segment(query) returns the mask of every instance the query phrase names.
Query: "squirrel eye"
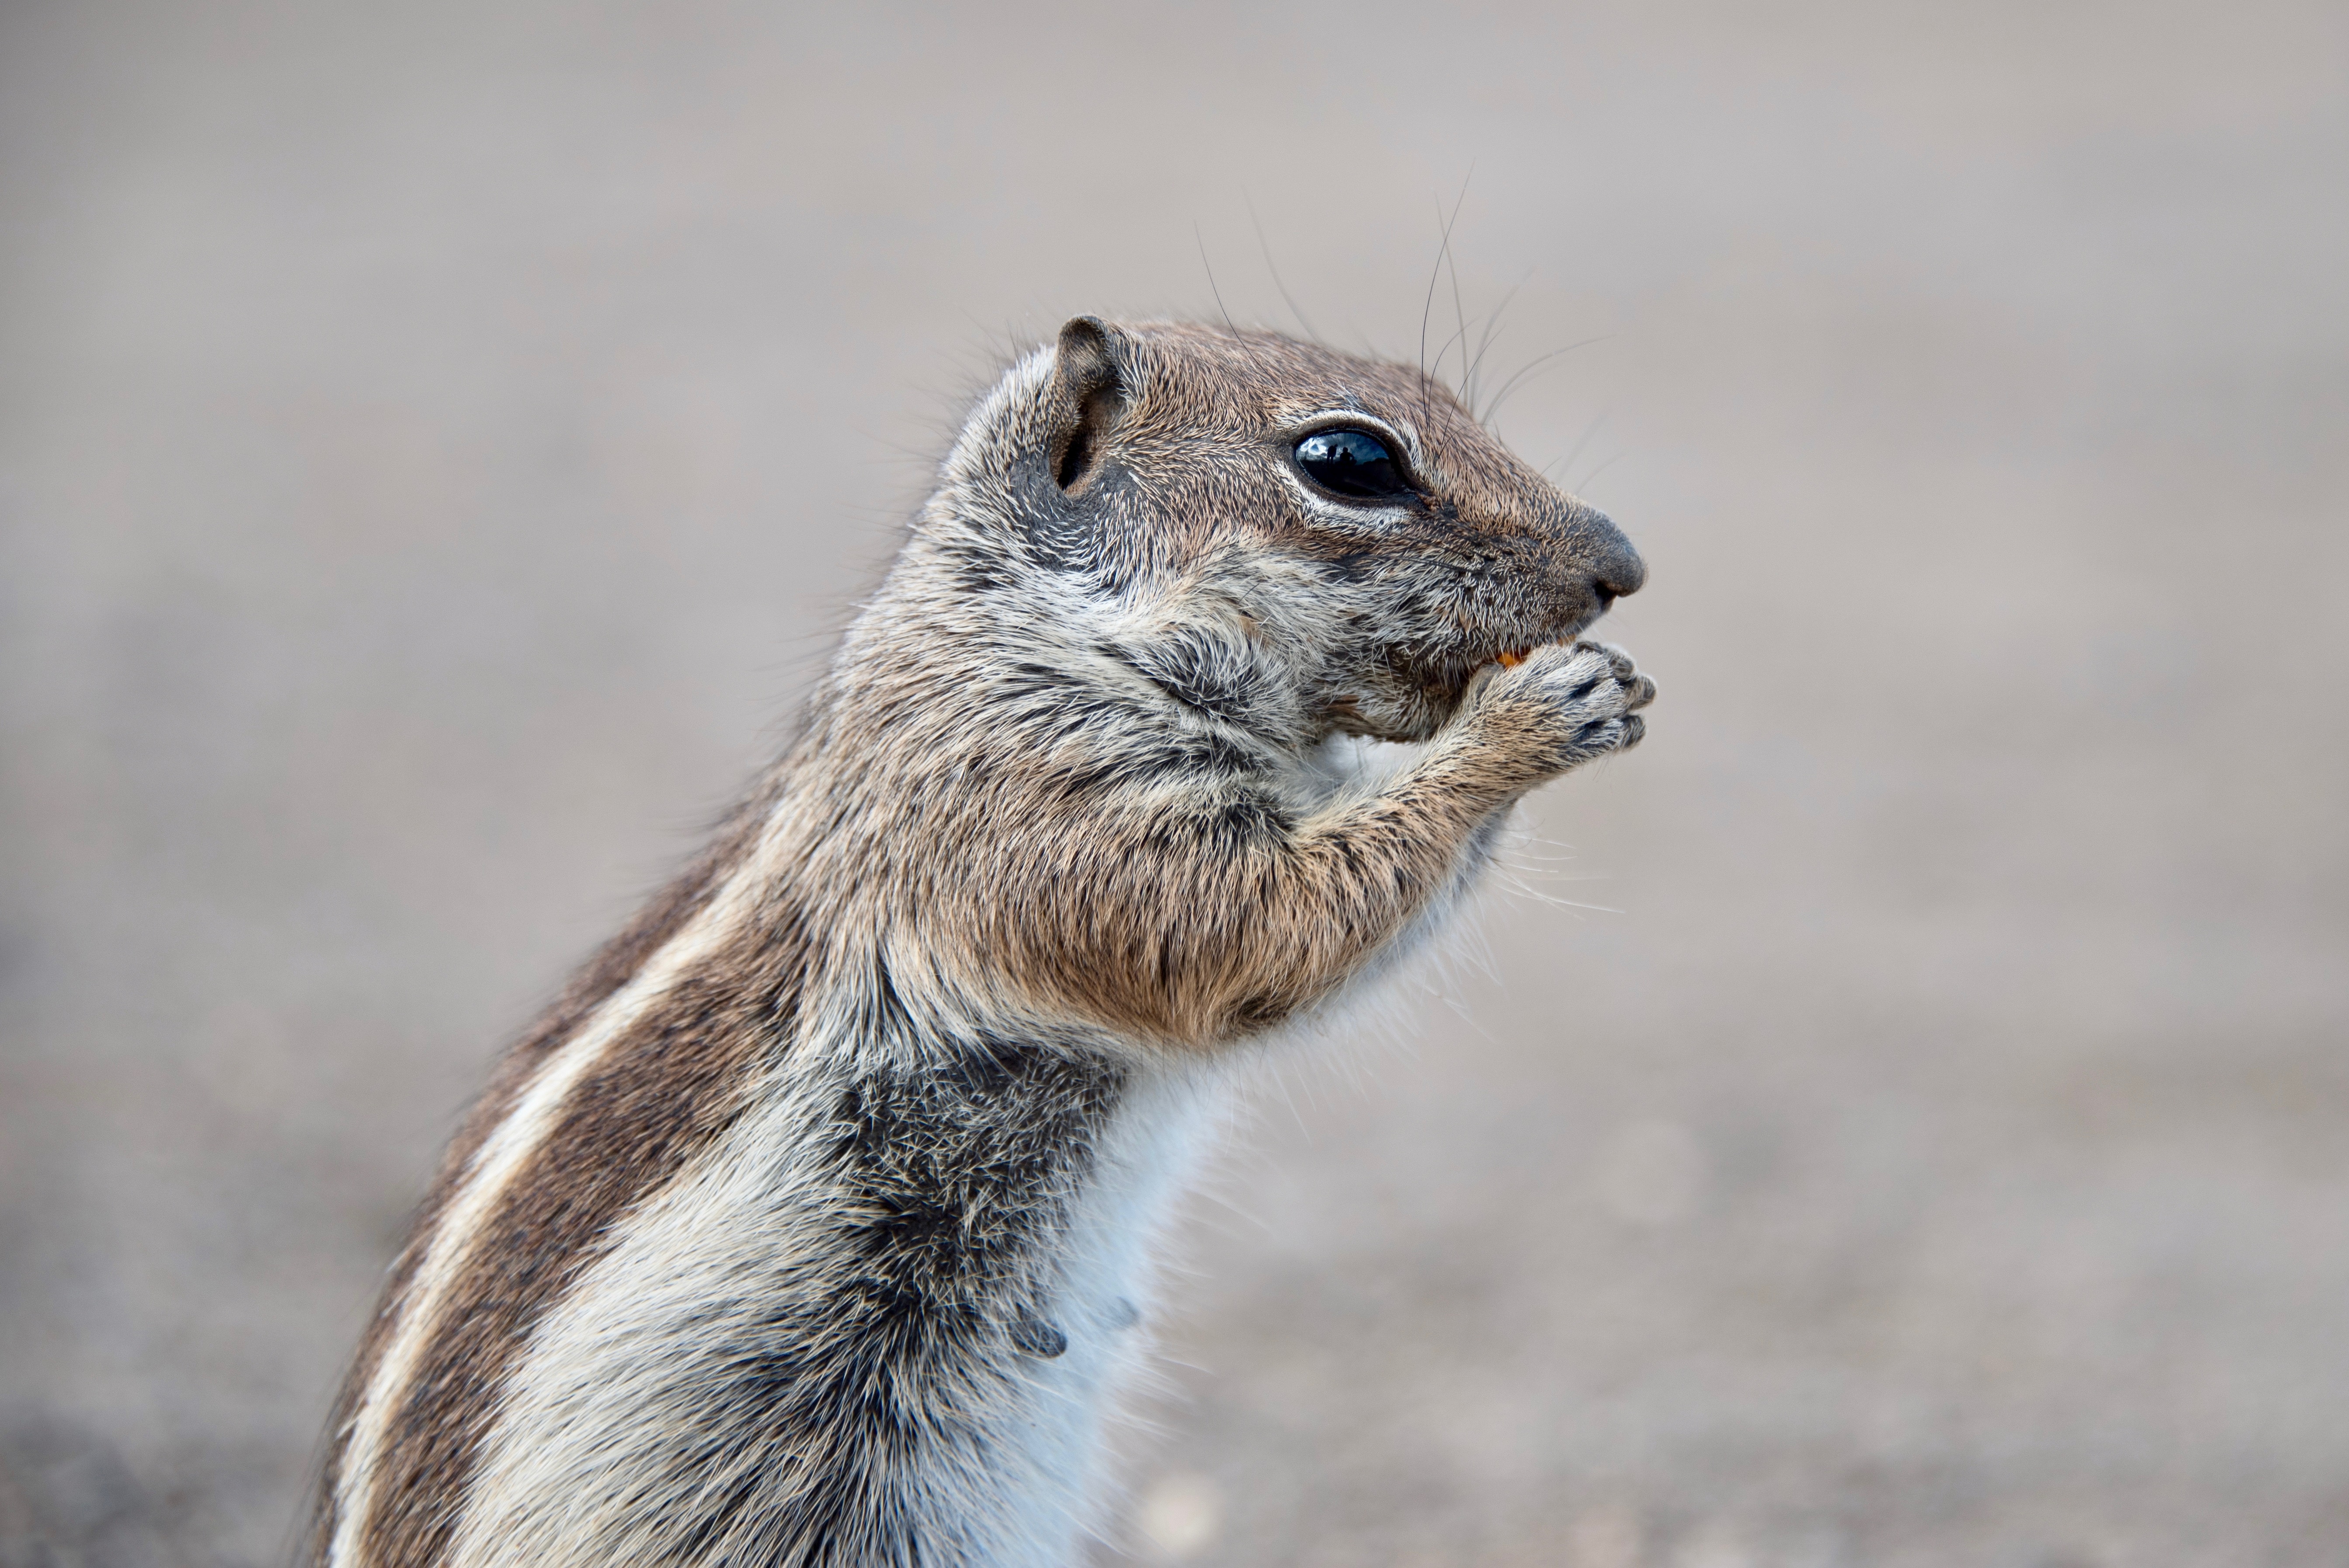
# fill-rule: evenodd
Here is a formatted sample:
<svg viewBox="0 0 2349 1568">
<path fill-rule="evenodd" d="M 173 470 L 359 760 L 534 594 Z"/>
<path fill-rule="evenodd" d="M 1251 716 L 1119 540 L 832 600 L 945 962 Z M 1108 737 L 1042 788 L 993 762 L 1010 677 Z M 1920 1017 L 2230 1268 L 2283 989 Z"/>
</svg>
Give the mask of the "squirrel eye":
<svg viewBox="0 0 2349 1568">
<path fill-rule="evenodd" d="M 1316 483 L 1340 498 L 1357 500 L 1385 500 L 1412 493 L 1391 451 L 1381 439 L 1361 429 L 1343 428 L 1312 433 L 1299 442 L 1294 452 L 1296 462 Z"/>
</svg>

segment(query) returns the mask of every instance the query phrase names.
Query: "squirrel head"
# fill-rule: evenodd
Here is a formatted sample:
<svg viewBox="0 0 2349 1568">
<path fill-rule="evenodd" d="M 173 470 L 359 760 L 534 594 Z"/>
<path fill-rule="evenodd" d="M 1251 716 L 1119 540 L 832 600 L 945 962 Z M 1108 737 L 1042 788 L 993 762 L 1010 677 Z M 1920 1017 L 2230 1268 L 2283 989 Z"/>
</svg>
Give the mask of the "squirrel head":
<svg viewBox="0 0 2349 1568">
<path fill-rule="evenodd" d="M 1563 492 L 1512 454 L 1444 387 L 1411 367 L 1361 358 L 1271 334 L 1163 323 L 1112 324 L 1086 315 L 1067 323 L 1054 346 L 1020 362 L 971 417 L 916 532 L 951 570 L 954 587 L 1119 661 L 1185 707 L 1283 745 L 1309 744 L 1335 730 L 1403 741 L 1427 738 L 1451 716 L 1480 667 L 1579 633 L 1644 579 L 1641 559 L 1606 516 Z"/>
</svg>

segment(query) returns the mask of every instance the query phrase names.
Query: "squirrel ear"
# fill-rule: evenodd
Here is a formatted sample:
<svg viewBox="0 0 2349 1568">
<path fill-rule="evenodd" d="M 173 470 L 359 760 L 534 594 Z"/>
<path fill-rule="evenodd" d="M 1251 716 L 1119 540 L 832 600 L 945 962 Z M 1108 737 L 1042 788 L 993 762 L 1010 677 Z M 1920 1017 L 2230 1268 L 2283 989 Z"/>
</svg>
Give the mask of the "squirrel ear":
<svg viewBox="0 0 2349 1568">
<path fill-rule="evenodd" d="M 1063 491 L 1078 491 L 1097 468 L 1110 431 L 1125 407 L 1126 390 L 1119 362 L 1123 346 L 1113 331 L 1095 316 L 1079 316 L 1069 321 L 1059 333 L 1052 392 L 1053 432 L 1050 453 L 1052 475 Z"/>
</svg>

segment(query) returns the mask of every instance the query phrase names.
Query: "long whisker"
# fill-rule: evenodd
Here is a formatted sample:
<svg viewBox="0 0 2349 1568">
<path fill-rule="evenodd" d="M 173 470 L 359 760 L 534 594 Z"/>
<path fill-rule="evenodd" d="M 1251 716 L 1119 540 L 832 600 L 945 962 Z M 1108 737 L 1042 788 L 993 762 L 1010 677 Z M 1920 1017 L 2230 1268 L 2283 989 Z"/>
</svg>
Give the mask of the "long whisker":
<svg viewBox="0 0 2349 1568">
<path fill-rule="evenodd" d="M 1433 269 L 1423 304 L 1419 346 L 1419 373 L 1423 399 L 1423 423 L 1427 419 L 1431 407 L 1431 402 L 1427 396 L 1428 369 L 1425 347 L 1434 294 L 1442 275 L 1444 250 L 1440 242 L 1439 253 Z M 1440 230 L 1444 242 L 1448 242 L 1448 230 L 1442 229 L 1443 212 L 1439 198 L 1437 205 Z"/>
<path fill-rule="evenodd" d="M 1438 372 L 1444 360 L 1454 343 L 1463 343 L 1463 335 L 1457 328 L 1453 335 L 1448 335 L 1439 348 L 1434 363 Z M 1464 343 L 1462 355 L 1465 358 Z"/>
<path fill-rule="evenodd" d="M 1609 416 L 1602 413 L 1590 423 L 1569 452 L 1563 458 L 1547 466 L 1543 471 L 1543 477 L 1547 480 L 1553 470 L 1570 467 L 1598 431 L 1606 422 Z"/>
<path fill-rule="evenodd" d="M 1467 325 L 1456 266 L 1456 257 L 1450 245 L 1451 224 L 1447 224 L 1444 252 L 1444 262 L 1450 279 L 1455 311 L 1455 340 L 1460 343 L 1464 365 L 1467 358 L 1466 336 Z M 1455 201 L 1453 216 L 1454 223 L 1466 191 L 1467 182 L 1464 179 L 1460 200 Z M 1437 365 L 1439 372 L 1443 356 L 1439 354 Z"/>
<path fill-rule="evenodd" d="M 1525 365 L 1506 382 L 1482 418 L 1488 420 L 1495 414 L 1506 398 L 1537 368 L 1559 356 L 1606 339 L 1607 334 L 1575 342 L 1539 356 Z"/>
<path fill-rule="evenodd" d="M 1586 490 L 1609 468 L 1612 466 L 1628 453 L 1629 449 L 1624 449 L 1604 461 L 1588 474 L 1574 489 L 1578 492 Z"/>
<path fill-rule="evenodd" d="M 1474 410 L 1475 379 L 1485 354 L 1495 339 L 1502 317 L 1532 274 L 1530 267 L 1525 275 L 1505 294 L 1498 304 L 1485 319 L 1484 329 L 1480 335 L 1476 352 L 1466 371 L 1464 398 Z"/>
<path fill-rule="evenodd" d="M 1239 335 L 1222 300 L 1213 270 L 1204 245 L 1204 239 L 1198 223 L 1195 221 L 1195 239 L 1214 294 L 1228 332 L 1236 337 Z"/>
<path fill-rule="evenodd" d="M 1244 192 L 1244 197 L 1266 265 L 1282 298 L 1305 330 L 1309 338 L 1318 345 L 1321 342 L 1320 336 L 1287 288 L 1271 255 L 1261 223 L 1253 206 L 1252 199 Z"/>
</svg>

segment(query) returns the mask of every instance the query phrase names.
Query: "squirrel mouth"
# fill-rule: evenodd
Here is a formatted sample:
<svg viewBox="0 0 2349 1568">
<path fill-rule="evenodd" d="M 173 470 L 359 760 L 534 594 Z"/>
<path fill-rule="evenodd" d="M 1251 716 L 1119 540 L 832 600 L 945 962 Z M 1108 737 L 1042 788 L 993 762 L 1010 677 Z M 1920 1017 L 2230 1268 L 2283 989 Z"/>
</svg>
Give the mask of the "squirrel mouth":
<svg viewBox="0 0 2349 1568">
<path fill-rule="evenodd" d="M 1570 635 L 1549 642 L 1527 645 L 1517 648 L 1501 651 L 1495 655 L 1495 661 L 1504 668 L 1514 668 L 1523 664 L 1541 646 L 1570 645 L 1575 639 Z"/>
<path fill-rule="evenodd" d="M 1552 634 L 1491 651 L 1470 647 L 1424 653 L 1392 647 L 1386 656 L 1391 666 L 1433 702 L 1447 707 L 1458 701 L 1477 672 L 1496 665 L 1505 669 L 1515 669 L 1545 646 L 1574 645 L 1585 628 L 1581 624 L 1568 623 Z"/>
</svg>

